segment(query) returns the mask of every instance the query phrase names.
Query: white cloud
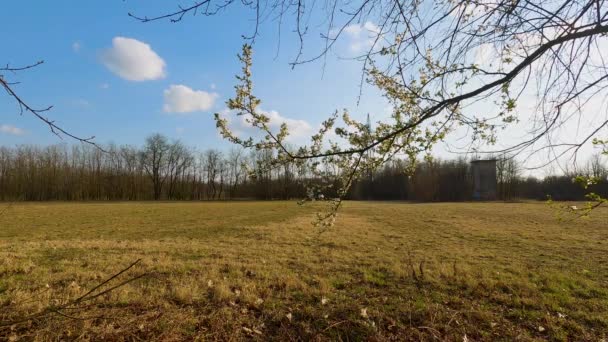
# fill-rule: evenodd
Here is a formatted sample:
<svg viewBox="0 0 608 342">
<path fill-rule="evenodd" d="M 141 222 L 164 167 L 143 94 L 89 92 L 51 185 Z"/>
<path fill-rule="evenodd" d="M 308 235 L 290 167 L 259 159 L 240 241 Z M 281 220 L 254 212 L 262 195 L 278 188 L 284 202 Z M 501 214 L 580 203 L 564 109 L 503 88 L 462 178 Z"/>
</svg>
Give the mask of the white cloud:
<svg viewBox="0 0 608 342">
<path fill-rule="evenodd" d="M 367 21 L 362 24 L 352 24 L 345 27 L 343 32 L 348 36 L 349 40 L 349 46 L 351 51 L 357 53 L 362 52 L 372 47 L 376 39 L 380 33 L 380 28 L 371 21 Z"/>
<path fill-rule="evenodd" d="M 288 118 L 280 115 L 278 112 L 273 110 L 274 111 L 264 112 L 270 119 L 270 126 L 272 130 L 278 131 L 283 123 L 287 125 L 290 134 L 288 140 L 294 141 L 309 137 L 312 135 L 312 126 L 308 122 L 304 120 Z"/>
<path fill-rule="evenodd" d="M 512 59 L 511 64 L 516 64 L 526 57 L 529 51 L 536 49 L 542 44 L 558 37 L 560 31 L 555 28 L 549 28 L 539 32 L 530 32 L 517 34 L 512 37 L 515 44 L 512 44 L 509 50 L 503 48 L 494 44 L 486 43 L 482 44 L 471 50 L 472 55 L 475 64 L 489 71 L 493 67 L 495 68 L 503 63 L 503 57 L 508 57 Z M 593 47 L 590 48 L 593 52 Z"/>
<path fill-rule="evenodd" d="M 201 111 L 207 111 L 212 108 L 218 96 L 218 94 L 214 92 L 210 93 L 202 90 L 194 90 L 184 85 L 171 85 L 169 88 L 164 90 L 164 102 L 163 111 L 167 113 L 185 113 Z"/>
<path fill-rule="evenodd" d="M 116 37 L 112 41 L 112 47 L 103 51 L 101 55 L 101 61 L 110 71 L 124 79 L 132 81 L 142 81 L 160 79 L 166 77 L 165 66 L 165 61 L 151 49 L 150 45 L 132 38 Z"/>
<path fill-rule="evenodd" d="M 4 125 L 0 125 L 0 132 L 3 133 L 13 135 L 20 136 L 25 134 L 25 131 L 17 127 L 10 125 L 2 124 Z"/>
<path fill-rule="evenodd" d="M 260 112 L 265 114 L 270 118 L 269 125 L 270 129 L 275 132 L 279 131 L 280 127 L 284 122 L 287 126 L 290 134 L 286 139 L 287 142 L 294 143 L 308 143 L 314 130 L 312 126 L 305 120 L 289 118 L 281 115 L 279 112 L 273 110 L 269 111 L 261 110 L 260 108 Z M 231 129 L 233 133 L 242 138 L 246 138 L 252 136 L 258 136 L 262 133 L 258 129 L 251 126 L 247 121 L 248 117 L 244 116 L 236 117 L 233 113 L 226 109 L 219 113 L 223 118 L 227 119 L 229 128 Z"/>
<path fill-rule="evenodd" d="M 473 50 L 474 56 L 474 62 L 477 66 L 487 70 L 493 65 L 493 63 L 499 64 L 500 59 L 493 45 L 485 43 L 479 46 Z"/>
<path fill-rule="evenodd" d="M 496 4 L 493 4 L 492 1 L 482 0 L 474 3 L 462 2 L 457 6 L 457 10 L 450 13 L 451 16 L 457 17 L 461 15 L 476 17 L 478 17 L 496 9 Z"/>
<path fill-rule="evenodd" d="M 72 44 L 72 50 L 77 53 L 80 51 L 81 47 L 81 46 L 80 42 L 77 41 Z"/>
</svg>

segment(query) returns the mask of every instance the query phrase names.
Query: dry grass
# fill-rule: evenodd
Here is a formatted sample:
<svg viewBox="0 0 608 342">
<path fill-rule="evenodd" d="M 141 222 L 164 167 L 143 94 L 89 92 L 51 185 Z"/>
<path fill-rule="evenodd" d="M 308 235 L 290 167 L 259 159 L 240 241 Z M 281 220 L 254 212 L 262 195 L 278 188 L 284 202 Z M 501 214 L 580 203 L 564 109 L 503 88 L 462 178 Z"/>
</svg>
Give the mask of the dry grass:
<svg viewBox="0 0 608 342">
<path fill-rule="evenodd" d="M 240 202 L 236 203 L 209 203 L 15 204 L 0 219 L 0 321 L 15 319 L 76 298 L 135 260 L 142 258 L 133 273 L 152 272 L 151 276 L 126 285 L 75 310 L 63 313 L 75 319 L 55 314 L 0 329 L 0 339 L 61 340 L 67 339 L 114 340 L 269 340 L 387 340 L 392 339 L 467 340 L 600 340 L 608 335 L 608 210 L 598 210 L 592 218 L 566 223 L 557 221 L 549 206 L 539 203 L 513 204 L 492 203 L 422 204 L 348 202 L 335 227 L 319 236 L 311 223 L 315 208 L 302 208 L 291 202 Z"/>
</svg>

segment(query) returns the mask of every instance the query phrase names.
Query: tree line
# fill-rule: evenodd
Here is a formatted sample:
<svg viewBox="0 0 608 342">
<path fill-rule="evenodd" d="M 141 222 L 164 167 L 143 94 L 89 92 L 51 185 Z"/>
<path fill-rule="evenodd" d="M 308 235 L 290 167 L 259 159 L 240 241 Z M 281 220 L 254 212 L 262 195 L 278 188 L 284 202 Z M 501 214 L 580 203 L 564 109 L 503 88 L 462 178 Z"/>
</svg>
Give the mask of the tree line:
<svg viewBox="0 0 608 342">
<path fill-rule="evenodd" d="M 247 155 L 243 149 L 234 148 L 226 153 L 213 149 L 198 151 L 177 140 L 171 141 L 165 136 L 156 134 L 147 138 L 145 144 L 141 147 L 126 145 L 119 146 L 111 144 L 102 150 L 94 146 L 84 144 L 69 146 L 63 144 L 43 147 L 30 145 L 11 147 L 0 147 L 0 200 L 21 200 L 30 201 L 65 200 L 217 200 L 247 198 L 262 199 L 286 199 L 300 197 L 306 191 L 295 181 L 305 177 L 301 170 L 285 166 L 281 170 L 261 168 L 262 161 L 272 158 L 266 153 L 254 151 Z"/>
<path fill-rule="evenodd" d="M 147 138 L 142 147 L 109 144 L 104 151 L 89 145 L 68 145 L 0 147 L 0 201 L 18 200 L 31 201 L 62 200 L 192 200 L 279 199 L 335 197 L 331 190 L 340 187 L 324 187 L 324 194 L 315 185 L 324 182 L 305 166 L 285 163 L 275 168 L 267 168 L 273 156 L 271 151 L 232 149 L 226 152 L 210 149 L 201 151 L 188 147 L 178 140 L 171 141 L 166 137 L 156 134 Z M 396 159 L 377 170 L 367 173 L 353 184 L 346 195 L 346 199 L 361 200 L 462 201 L 472 200 L 472 186 L 470 160 L 463 158 L 452 160 L 431 159 L 418 162 L 412 172 L 405 172 L 412 167 L 406 160 Z M 587 192 L 571 180 L 576 175 L 585 174 L 602 180 L 591 189 L 600 194 L 608 195 L 608 168 L 599 156 L 594 156 L 584 170 L 544 178 L 522 177 L 522 168 L 514 158 L 497 158 L 497 186 L 499 198 L 503 200 L 528 199 L 545 199 L 549 196 L 556 200 L 582 200 Z M 334 168 L 334 173 L 340 173 L 339 168 Z M 333 165 L 323 165 L 329 170 Z"/>
<path fill-rule="evenodd" d="M 404 160 L 396 160 L 389 163 L 373 174 L 359 180 L 351 187 L 348 198 L 358 200 L 405 200 L 425 202 L 440 201 L 468 201 L 473 200 L 473 180 L 471 174 L 470 159 L 462 158 L 451 160 L 431 159 L 418 162 L 414 172 L 408 176 L 402 171 L 408 166 Z M 598 154 L 591 157 L 584 167 L 574 170 L 566 170 L 561 174 L 548 176 L 541 178 L 523 175 L 523 167 L 517 160 L 508 156 L 496 157 L 497 193 L 498 199 L 508 201 L 528 199 L 535 200 L 545 200 L 549 198 L 560 201 L 580 201 L 585 200 L 588 193 L 593 192 L 603 197 L 608 196 L 608 163 Z M 587 190 L 572 180 L 582 175 L 597 180 L 597 184 L 591 185 Z"/>
</svg>

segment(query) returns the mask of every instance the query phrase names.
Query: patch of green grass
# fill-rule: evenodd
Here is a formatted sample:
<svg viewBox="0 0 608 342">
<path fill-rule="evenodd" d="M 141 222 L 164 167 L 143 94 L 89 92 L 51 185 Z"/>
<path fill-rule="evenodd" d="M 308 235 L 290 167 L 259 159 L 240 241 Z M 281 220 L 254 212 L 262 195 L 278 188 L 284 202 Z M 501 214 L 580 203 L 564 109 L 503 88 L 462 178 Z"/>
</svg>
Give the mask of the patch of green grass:
<svg viewBox="0 0 608 342">
<path fill-rule="evenodd" d="M 0 338 L 48 339 L 114 339 L 293 340 L 389 340 L 462 340 L 466 334 L 468 340 L 600 340 L 608 335 L 608 212 L 601 208 L 590 219 L 560 223 L 548 206 L 538 203 L 491 203 L 425 204 L 346 202 L 335 227 L 322 234 L 311 225 L 316 205 L 301 207 L 292 202 L 255 202 L 163 203 L 144 202 L 140 203 L 15 203 L 0 219 L 0 321 L 12 320 L 79 296 L 135 260 L 143 259 L 129 274 L 152 273 L 149 277 L 127 284 L 76 311 L 64 314 L 87 319 L 72 319 L 56 314 L 8 328 L 0 328 Z"/>
<path fill-rule="evenodd" d="M 368 283 L 377 286 L 385 286 L 389 285 L 390 275 L 386 269 L 366 269 L 363 273 L 363 279 Z"/>
</svg>

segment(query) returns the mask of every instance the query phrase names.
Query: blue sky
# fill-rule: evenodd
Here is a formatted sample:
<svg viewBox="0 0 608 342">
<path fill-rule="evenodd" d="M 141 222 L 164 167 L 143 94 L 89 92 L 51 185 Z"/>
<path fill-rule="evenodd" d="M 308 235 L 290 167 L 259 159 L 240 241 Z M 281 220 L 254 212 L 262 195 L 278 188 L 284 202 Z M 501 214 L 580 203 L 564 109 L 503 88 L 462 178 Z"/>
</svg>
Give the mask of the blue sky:
<svg viewBox="0 0 608 342">
<path fill-rule="evenodd" d="M 129 11 L 143 16 L 161 14 L 176 9 L 176 2 L 156 0 L 69 1 L 65 0 L 43 1 L 23 0 L 4 3 L 0 18 L 6 30 L 0 31 L 3 53 L 1 63 L 17 66 L 44 60 L 44 64 L 32 70 L 9 76 L 9 80 L 22 82 L 14 88 L 21 97 L 34 107 L 54 106 L 48 117 L 73 134 L 85 137 L 94 135 L 98 143 L 109 143 L 141 145 L 147 135 L 159 132 L 198 148 L 228 148 L 229 144 L 221 139 L 216 130 L 212 113 L 224 111 L 226 100 L 233 95 L 234 77 L 241 69 L 236 56 L 244 42 L 241 36 L 252 34 L 254 27 L 254 13 L 237 3 L 218 15 L 189 17 L 178 23 L 163 21 L 142 23 L 128 16 Z M 371 36 L 377 28 L 372 22 L 353 23 L 327 57 L 326 64 L 321 61 L 292 68 L 289 64 L 298 53 L 299 42 L 293 30 L 293 17 L 284 19 L 279 50 L 277 21 L 268 20 L 261 25 L 254 47 L 254 78 L 256 95 L 263 100 L 261 108 L 271 113 L 277 123 L 288 122 L 294 132 L 294 142 L 304 142 L 327 116 L 336 110 L 349 109 L 353 117 L 363 120 L 368 112 L 374 121 L 388 116 L 387 104 L 376 90 L 369 86 L 364 87 L 361 100 L 358 104 L 361 63 L 349 59 L 369 46 Z M 43 123 L 26 113 L 21 117 L 16 103 L 3 93 L 0 102 L 0 145 L 31 144 L 51 144 L 61 142 Z M 324 42 L 311 24 L 303 53 L 310 57 L 322 50 Z M 499 140 L 499 145 L 506 146 L 521 139 L 529 123 L 524 115 L 521 125 L 516 125 Z M 457 132 L 448 138 L 450 146 L 466 146 L 466 132 Z M 565 136 L 571 136 L 587 123 L 576 123 L 565 128 Z M 434 151 L 441 157 L 455 157 L 444 144 Z M 471 110 L 490 113 L 492 104 L 483 103 Z M 517 106 L 533 113 L 533 100 Z M 589 146 L 584 146 L 582 160 L 595 151 Z"/>
<path fill-rule="evenodd" d="M 80 136 L 95 135 L 100 143 L 114 142 L 139 145 L 148 134 L 159 132 L 201 148 L 224 146 L 216 131 L 212 114 L 225 108 L 224 101 L 233 94 L 234 78 L 240 67 L 236 55 L 244 41 L 241 36 L 253 32 L 253 12 L 236 5 L 217 16 L 188 18 L 177 24 L 164 21 L 142 23 L 127 16 L 128 11 L 146 15 L 166 12 L 175 8 L 166 1 L 116 1 L 103 2 L 45 1 L 16 1 L 4 4 L 0 17 L 4 26 L 13 28 L 0 32 L 4 53 L 2 62 L 16 66 L 40 60 L 46 63 L 36 68 L 10 77 L 22 83 L 14 88 L 27 102 L 36 107 L 55 106 L 47 116 L 71 132 Z M 291 120 L 296 126 L 304 120 L 311 127 L 303 127 L 306 133 L 336 109 L 349 108 L 355 117 L 364 117 L 367 113 L 386 112 L 386 105 L 374 90 L 367 87 L 361 102 L 357 107 L 361 66 L 358 62 L 339 60 L 337 56 L 348 57 L 353 55 L 361 44 L 365 45 L 365 34 L 353 35 L 335 49 L 328 58 L 324 74 L 322 63 L 312 63 L 292 69 L 289 64 L 297 54 L 299 45 L 289 27 L 283 30 L 280 48 L 277 52 L 277 26 L 273 21 L 261 26 L 260 35 L 255 44 L 254 75 L 256 94 L 263 99 L 262 109 L 275 112 L 280 120 Z M 15 103 L 5 96 L 0 103 L 0 144 L 9 145 L 25 143 L 48 144 L 61 141 L 40 122 L 27 114 L 19 117 Z M 314 54 L 323 46 L 320 39 L 309 39 L 304 53 Z M 163 93 L 175 89 L 176 102 L 167 106 Z M 175 108 L 187 95 L 194 96 L 194 105 Z M 133 65 L 120 59 L 136 53 L 140 61 Z M 179 89 L 193 92 L 179 98 Z M 184 113 L 167 113 L 165 109 L 189 111 Z M 115 63 L 121 64 L 113 69 L 109 64 Z"/>
</svg>

